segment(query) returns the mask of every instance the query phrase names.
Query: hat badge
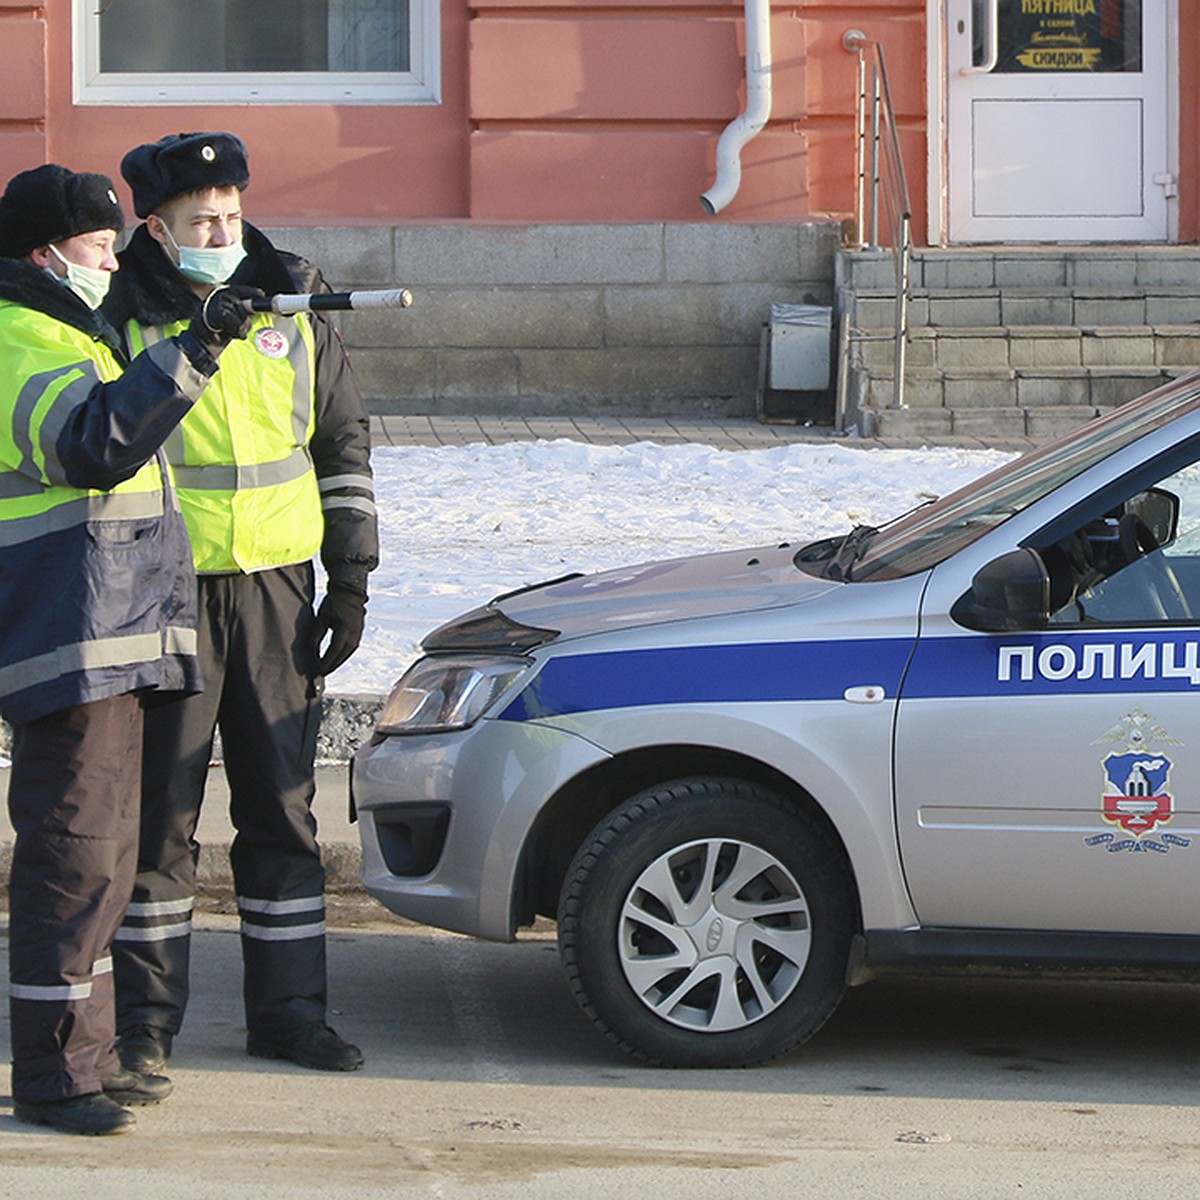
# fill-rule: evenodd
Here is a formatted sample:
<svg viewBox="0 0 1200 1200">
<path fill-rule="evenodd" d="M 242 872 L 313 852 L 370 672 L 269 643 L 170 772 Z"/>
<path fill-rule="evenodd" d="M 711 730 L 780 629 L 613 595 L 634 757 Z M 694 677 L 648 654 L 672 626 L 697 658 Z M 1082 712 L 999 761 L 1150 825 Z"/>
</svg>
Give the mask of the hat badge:
<svg viewBox="0 0 1200 1200">
<path fill-rule="evenodd" d="M 213 162 L 216 157 L 216 153 L 214 149 L 211 145 L 204 145 L 200 151 L 201 157 L 207 162 Z"/>
</svg>

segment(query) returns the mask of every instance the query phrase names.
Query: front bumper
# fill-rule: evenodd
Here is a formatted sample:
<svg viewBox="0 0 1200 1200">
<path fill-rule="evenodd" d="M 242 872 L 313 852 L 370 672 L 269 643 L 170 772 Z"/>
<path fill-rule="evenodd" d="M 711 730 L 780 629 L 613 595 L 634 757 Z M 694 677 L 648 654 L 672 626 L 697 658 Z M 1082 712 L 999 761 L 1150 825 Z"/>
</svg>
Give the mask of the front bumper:
<svg viewBox="0 0 1200 1200">
<path fill-rule="evenodd" d="M 495 940 L 513 940 L 516 930 L 513 906 L 517 867 L 529 831 L 545 803 L 576 775 L 609 757 L 605 752 L 576 735 L 532 722 L 485 720 L 465 731 L 423 736 L 390 736 L 361 748 L 352 763 L 353 787 L 363 853 L 363 882 L 367 892 L 394 913 L 422 923 Z"/>
</svg>

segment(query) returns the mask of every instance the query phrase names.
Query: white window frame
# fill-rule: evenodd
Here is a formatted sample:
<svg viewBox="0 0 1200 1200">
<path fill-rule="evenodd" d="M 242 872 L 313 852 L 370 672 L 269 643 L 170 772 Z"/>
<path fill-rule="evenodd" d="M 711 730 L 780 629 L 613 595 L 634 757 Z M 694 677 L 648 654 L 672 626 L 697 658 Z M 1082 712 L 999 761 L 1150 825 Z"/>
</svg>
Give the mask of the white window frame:
<svg viewBox="0 0 1200 1200">
<path fill-rule="evenodd" d="M 440 0 L 409 0 L 411 69 L 407 72 L 296 72 L 278 73 L 234 72 L 101 73 L 100 69 L 100 6 L 93 0 L 72 0 L 73 98 L 77 105 L 168 106 L 172 105 L 271 104 L 409 105 L 441 103 L 440 46 Z"/>
</svg>

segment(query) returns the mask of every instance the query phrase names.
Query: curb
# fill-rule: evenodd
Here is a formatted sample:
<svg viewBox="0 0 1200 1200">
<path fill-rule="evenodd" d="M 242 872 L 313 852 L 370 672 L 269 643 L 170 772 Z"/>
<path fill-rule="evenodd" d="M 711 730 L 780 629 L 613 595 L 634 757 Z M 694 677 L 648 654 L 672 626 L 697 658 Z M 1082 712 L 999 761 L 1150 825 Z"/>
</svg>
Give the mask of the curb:
<svg viewBox="0 0 1200 1200">
<path fill-rule="evenodd" d="M 230 844 L 202 844 L 197 863 L 197 898 L 232 903 L 236 897 L 230 862 Z M 362 891 L 361 875 L 362 857 L 360 845 L 344 842 L 321 842 L 321 856 L 326 875 L 325 894 L 342 894 Z M 0 847 L 0 868 L 7 872 L 6 860 L 11 860 L 12 847 Z"/>
<path fill-rule="evenodd" d="M 322 716 L 317 748 L 317 763 L 344 763 L 371 737 L 376 717 L 385 699 L 382 695 L 370 694 L 326 695 L 322 702 Z M 322 858 L 326 872 L 326 893 L 361 891 L 361 849 L 356 840 L 321 842 Z M 226 843 L 202 844 L 197 864 L 197 890 L 200 897 L 232 902 L 235 893 L 229 860 L 230 844 Z M 11 873 L 13 847 L 11 843 L 0 843 L 0 883 L 5 891 L 3 907 L 7 908 L 6 886 Z M 11 728 L 0 721 L 0 753 L 7 757 L 11 750 Z M 214 745 L 212 764 L 221 764 L 219 737 Z"/>
<path fill-rule="evenodd" d="M 372 734 L 376 717 L 387 697 L 378 694 L 327 695 L 322 698 L 322 714 L 316 756 L 318 762 L 347 762 L 354 753 Z M 6 722 L 0 722 L 0 753 L 6 757 L 11 753 L 12 730 Z M 222 760 L 219 733 L 214 744 L 212 763 L 218 763 Z"/>
</svg>

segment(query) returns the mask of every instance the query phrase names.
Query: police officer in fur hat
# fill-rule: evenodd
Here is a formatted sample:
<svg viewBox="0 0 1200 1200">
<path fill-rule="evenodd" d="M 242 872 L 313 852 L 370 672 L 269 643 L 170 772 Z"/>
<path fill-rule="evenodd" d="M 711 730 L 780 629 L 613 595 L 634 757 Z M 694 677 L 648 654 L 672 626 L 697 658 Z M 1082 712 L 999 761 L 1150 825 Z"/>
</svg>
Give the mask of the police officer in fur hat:
<svg viewBox="0 0 1200 1200">
<path fill-rule="evenodd" d="M 362 1066 L 362 1054 L 327 1025 L 324 876 L 313 813 L 315 748 L 324 678 L 355 651 L 364 627 L 368 575 L 378 562 L 378 550 L 366 413 L 335 330 L 319 316 L 255 314 L 248 338 L 225 352 L 219 377 L 167 444 L 193 546 L 200 601 L 198 649 L 205 691 L 149 716 L 139 867 L 133 904 L 114 946 L 121 1061 L 139 1073 L 162 1070 L 183 1021 L 188 995 L 191 920 L 196 886 L 196 828 L 216 728 L 220 729 L 235 835 L 231 857 L 241 922 L 247 1049 L 252 1056 L 286 1059 L 315 1070 L 350 1071 Z M 177 334 L 226 283 L 252 285 L 269 294 L 314 292 L 326 288 L 312 264 L 280 250 L 242 217 L 242 193 L 250 179 L 245 145 L 231 132 L 173 134 L 129 151 L 121 165 L 143 225 L 134 232 L 106 310 L 133 352 Z M 329 583 L 315 614 L 313 557 L 319 552 Z"/>
<path fill-rule="evenodd" d="M 118 267 L 113 248 L 125 221 L 110 179 L 49 164 L 14 176 L 0 199 L 0 713 L 13 727 L 8 804 L 16 838 L 11 869 L 9 947 L 13 1102 L 18 1119 L 80 1134 L 128 1132 L 136 1123 L 129 1106 L 157 1103 L 172 1091 L 167 1077 L 124 1070 L 116 1053 L 111 945 L 132 893 L 136 864 L 144 702 L 197 688 L 195 589 L 187 534 L 155 454 L 218 372 L 217 357 L 249 324 L 237 297 L 220 296 L 194 321 L 129 362 L 112 327 L 96 312 Z"/>
</svg>

